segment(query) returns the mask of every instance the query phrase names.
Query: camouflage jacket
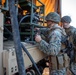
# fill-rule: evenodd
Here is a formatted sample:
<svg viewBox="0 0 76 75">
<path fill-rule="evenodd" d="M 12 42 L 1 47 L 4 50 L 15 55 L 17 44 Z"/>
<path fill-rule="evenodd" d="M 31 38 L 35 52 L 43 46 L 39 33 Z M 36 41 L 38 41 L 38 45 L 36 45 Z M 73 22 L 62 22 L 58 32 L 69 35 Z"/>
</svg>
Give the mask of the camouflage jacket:
<svg viewBox="0 0 76 75">
<path fill-rule="evenodd" d="M 69 38 L 69 40 L 73 45 L 75 50 L 76 48 L 76 28 L 75 28 L 72 26 L 71 26 L 67 29 L 65 29 L 65 31 Z"/>
<path fill-rule="evenodd" d="M 60 52 L 61 49 L 61 38 L 62 38 L 62 36 L 66 35 L 63 29 L 59 26 L 57 24 L 52 27 L 50 29 L 43 29 L 43 30 L 41 30 L 45 35 L 46 36 L 46 40 L 41 40 L 38 44 L 39 44 L 39 47 L 41 51 L 43 51 L 45 53 L 49 55 L 58 55 L 59 52 Z M 48 40 L 46 41 L 46 40 Z"/>
</svg>

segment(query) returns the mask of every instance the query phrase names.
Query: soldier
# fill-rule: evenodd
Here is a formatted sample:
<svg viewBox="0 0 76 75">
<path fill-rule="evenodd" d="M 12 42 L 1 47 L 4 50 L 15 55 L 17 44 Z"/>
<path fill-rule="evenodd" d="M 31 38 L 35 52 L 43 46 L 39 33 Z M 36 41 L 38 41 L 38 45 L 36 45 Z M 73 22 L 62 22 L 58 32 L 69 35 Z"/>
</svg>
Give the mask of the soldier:
<svg viewBox="0 0 76 75">
<path fill-rule="evenodd" d="M 71 20 L 70 16 L 65 16 L 61 18 L 61 20 L 63 27 L 65 30 L 65 31 L 69 38 L 69 43 L 70 41 L 73 46 L 73 49 L 75 54 L 74 55 L 74 59 L 71 63 L 71 71 L 72 71 L 74 75 L 76 75 L 76 62 L 75 64 L 76 60 L 76 28 L 70 25 L 71 21 Z"/>
<path fill-rule="evenodd" d="M 49 55 L 49 62 L 50 60 L 49 65 L 49 69 L 50 71 L 49 70 L 50 74 L 48 75 L 66 75 L 66 68 L 68 67 L 69 63 L 68 59 L 69 61 L 69 59 L 66 53 L 62 53 L 61 49 L 62 51 L 65 47 L 65 44 L 63 48 L 62 46 L 62 41 L 61 43 L 62 39 L 62 37 L 63 39 L 66 35 L 62 27 L 58 26 L 59 21 L 60 23 L 60 18 L 59 14 L 55 13 L 57 12 L 52 12 L 48 14 L 45 19 L 46 19 L 47 23 L 47 27 L 49 28 L 45 28 L 41 29 L 43 28 L 40 29 L 41 33 L 43 33 L 46 38 L 45 39 L 45 40 L 41 38 L 41 36 L 40 35 L 36 35 L 35 38 L 35 40 L 38 44 L 38 46 L 40 49 L 42 51 L 48 55 Z"/>
</svg>

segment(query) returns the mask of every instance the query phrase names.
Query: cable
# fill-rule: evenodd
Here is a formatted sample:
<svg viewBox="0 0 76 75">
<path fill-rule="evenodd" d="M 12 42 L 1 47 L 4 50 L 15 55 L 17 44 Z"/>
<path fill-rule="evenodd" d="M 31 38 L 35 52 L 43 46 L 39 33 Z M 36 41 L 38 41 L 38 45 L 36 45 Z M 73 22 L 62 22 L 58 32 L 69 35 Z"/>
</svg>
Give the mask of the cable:
<svg viewBox="0 0 76 75">
<path fill-rule="evenodd" d="M 25 48 L 23 44 L 21 42 L 21 45 L 23 49 L 26 53 L 30 59 L 36 69 L 39 74 L 40 75 L 42 74 L 40 72 L 33 59 L 26 48 Z"/>
</svg>

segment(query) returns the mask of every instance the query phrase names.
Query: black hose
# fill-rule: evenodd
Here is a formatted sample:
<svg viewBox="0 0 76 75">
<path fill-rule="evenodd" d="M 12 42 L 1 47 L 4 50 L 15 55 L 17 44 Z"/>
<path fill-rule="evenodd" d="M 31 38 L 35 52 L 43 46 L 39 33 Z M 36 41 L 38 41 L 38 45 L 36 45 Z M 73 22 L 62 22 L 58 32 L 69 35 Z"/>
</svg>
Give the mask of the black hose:
<svg viewBox="0 0 76 75">
<path fill-rule="evenodd" d="M 41 75 L 41 73 L 40 72 L 33 59 L 26 48 L 25 48 L 23 44 L 21 42 L 21 45 L 23 49 L 26 53 L 35 67 L 39 75 Z"/>
<path fill-rule="evenodd" d="M 19 23 L 19 25 L 20 25 L 22 21 L 26 18 L 30 16 L 31 15 L 27 15 L 23 17 L 22 17 Z"/>
<path fill-rule="evenodd" d="M 23 16 L 19 22 L 19 26 L 23 20 L 28 17 L 32 17 L 31 16 L 30 14 Z M 37 21 L 38 19 L 35 18 L 35 16 L 38 17 L 40 16 L 35 13 L 33 15 L 33 19 L 34 17 Z"/>
</svg>

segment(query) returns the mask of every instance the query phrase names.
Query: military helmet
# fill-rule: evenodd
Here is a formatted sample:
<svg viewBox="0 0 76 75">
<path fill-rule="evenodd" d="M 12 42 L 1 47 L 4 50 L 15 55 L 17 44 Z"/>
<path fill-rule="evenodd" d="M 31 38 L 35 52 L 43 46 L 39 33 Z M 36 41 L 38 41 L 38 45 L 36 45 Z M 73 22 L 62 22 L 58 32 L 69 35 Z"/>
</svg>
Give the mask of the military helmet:
<svg viewBox="0 0 76 75">
<path fill-rule="evenodd" d="M 52 12 L 48 14 L 45 19 L 47 22 L 47 20 L 51 20 L 51 21 L 59 23 L 60 21 L 60 15 L 59 14 L 55 12 Z"/>
<path fill-rule="evenodd" d="M 65 22 L 70 23 L 71 21 L 71 20 L 70 16 L 65 16 L 61 18 L 61 22 Z"/>
</svg>

